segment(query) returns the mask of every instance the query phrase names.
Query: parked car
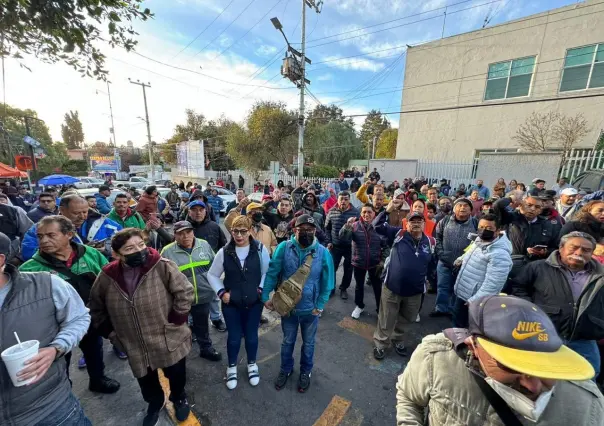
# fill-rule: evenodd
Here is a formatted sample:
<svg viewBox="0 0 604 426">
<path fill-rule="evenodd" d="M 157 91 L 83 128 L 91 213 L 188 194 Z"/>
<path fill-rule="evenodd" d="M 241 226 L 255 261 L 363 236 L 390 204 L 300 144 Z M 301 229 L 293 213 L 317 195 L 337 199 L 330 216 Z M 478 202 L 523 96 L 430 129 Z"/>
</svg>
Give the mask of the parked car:
<svg viewBox="0 0 604 426">
<path fill-rule="evenodd" d="M 593 192 L 604 189 L 604 170 L 600 169 L 593 169 L 585 171 L 580 174 L 573 180 L 572 185 L 578 190 L 583 190 L 587 192 Z"/>
<path fill-rule="evenodd" d="M 75 186 L 76 189 L 84 189 L 91 188 L 92 186 L 90 183 L 82 179 L 81 178 L 79 182 L 75 182 L 71 185 Z"/>
<path fill-rule="evenodd" d="M 104 184 L 104 180 L 99 178 L 91 177 L 78 177 L 82 183 L 87 183 L 89 186 L 82 188 L 97 188 Z M 76 184 L 76 188 L 78 188 L 77 186 Z"/>
<path fill-rule="evenodd" d="M 217 190 L 219 197 L 223 199 L 224 202 L 224 206 L 220 213 L 226 213 L 226 208 L 227 204 L 231 202 L 236 200 L 236 197 L 234 193 L 230 191 L 219 186 L 210 186 L 209 189 L 213 190 Z M 209 187 L 204 187 L 204 192 L 207 188 Z"/>
<path fill-rule="evenodd" d="M 147 186 L 153 184 L 152 180 L 142 177 L 135 176 L 130 178 L 128 181 L 119 181 L 117 180 L 112 182 L 114 188 L 118 186 L 118 185 L 122 185 L 128 187 L 133 187 L 138 189 L 142 189 Z"/>
</svg>

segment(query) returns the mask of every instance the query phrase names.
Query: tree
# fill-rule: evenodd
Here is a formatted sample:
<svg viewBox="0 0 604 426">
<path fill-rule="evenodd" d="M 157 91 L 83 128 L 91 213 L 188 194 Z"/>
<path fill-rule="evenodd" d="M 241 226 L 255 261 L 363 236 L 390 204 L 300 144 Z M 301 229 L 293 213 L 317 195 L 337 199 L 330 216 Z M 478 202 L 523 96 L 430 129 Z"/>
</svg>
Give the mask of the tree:
<svg viewBox="0 0 604 426">
<path fill-rule="evenodd" d="M 386 117 L 385 117 L 378 111 L 372 109 L 366 117 L 361 129 L 360 138 L 363 144 L 365 150 L 370 151 L 373 149 L 373 140 L 379 138 L 383 131 L 390 128 L 390 124 Z"/>
<path fill-rule="evenodd" d="M 227 152 L 239 167 L 251 171 L 266 170 L 271 160 L 280 162 L 283 167 L 291 174 L 293 173 L 292 161 L 297 152 L 297 141 L 298 129 L 296 112 L 288 111 L 283 103 L 267 101 L 260 101 L 253 106 L 245 121 L 245 127 L 234 123 L 230 124 L 227 136 Z"/>
<path fill-rule="evenodd" d="M 142 0 L 127 0 L 123 1 L 107 0 L 84 1 L 76 0 L 44 1 L 3 0 L 0 10 L 0 23 L 2 30 L 0 46 L 0 56 L 22 58 L 22 54 L 33 54 L 40 60 L 47 63 L 65 62 L 84 75 L 104 80 L 108 72 L 104 69 L 105 55 L 94 45 L 99 41 L 107 42 L 112 47 L 121 47 L 129 51 L 133 50 L 137 43 L 133 36 L 139 35 L 134 30 L 131 23 L 136 20 L 145 21 L 153 16 L 148 8 L 141 10 Z M 105 23 L 107 28 L 101 28 Z"/>
<path fill-rule="evenodd" d="M 571 149 L 585 137 L 591 130 L 586 119 L 584 117 L 582 113 L 580 113 L 572 117 L 561 115 L 559 121 L 555 127 L 554 132 L 554 136 L 562 150 L 562 156 L 560 164 L 560 168 L 566 165 L 568 159 L 568 155 Z"/>
<path fill-rule="evenodd" d="M 348 166 L 349 160 L 357 158 L 363 154 L 363 149 L 360 141 L 357 137 L 353 127 L 348 122 L 340 121 L 330 121 L 325 124 L 310 126 L 306 129 L 305 140 L 305 158 L 306 162 L 312 162 L 318 164 L 329 165 L 344 168 Z"/>
<path fill-rule="evenodd" d="M 173 164 L 176 162 L 176 147 L 178 143 L 189 140 L 205 140 L 204 148 L 204 152 L 209 164 L 209 168 L 215 170 L 229 170 L 234 168 L 234 163 L 230 157 L 226 154 L 226 138 L 229 128 L 236 123 L 222 116 L 217 120 L 207 121 L 203 114 L 199 114 L 191 109 L 185 109 L 186 120 L 185 124 L 180 124 L 175 127 L 173 136 L 164 144 L 159 147 L 166 162 Z"/>
<path fill-rule="evenodd" d="M 349 126 L 354 127 L 354 121 L 350 118 L 344 119 L 343 110 L 334 104 L 327 105 L 317 104 L 313 110 L 308 113 L 307 120 L 307 128 L 324 125 L 332 121 L 343 123 L 347 123 Z"/>
<path fill-rule="evenodd" d="M 121 167 L 121 171 L 129 172 L 129 165 L 142 165 L 142 157 L 140 154 L 126 151 L 122 150 L 120 153 Z"/>
<path fill-rule="evenodd" d="M 96 141 L 96 142 L 87 148 L 88 152 L 90 156 L 114 156 L 114 148 L 108 144 L 100 141 Z"/>
<path fill-rule="evenodd" d="M 65 114 L 65 124 L 61 124 L 61 132 L 63 141 L 67 146 L 68 149 L 77 149 L 82 147 L 84 140 L 84 134 L 78 111 L 68 111 L 70 112 Z"/>
<path fill-rule="evenodd" d="M 68 160 L 62 165 L 61 169 L 62 173 L 73 176 L 79 176 L 86 175 L 88 171 L 89 167 L 88 161 L 84 160 Z"/>
<path fill-rule="evenodd" d="M 560 113 L 551 111 L 546 113 L 541 113 L 533 112 L 519 128 L 513 138 L 521 148 L 531 152 L 545 151 L 554 147 L 556 143 L 555 132 L 556 125 L 560 118 Z"/>
<path fill-rule="evenodd" d="M 598 139 L 595 150 L 603 150 L 604 148 L 604 130 L 601 130 Z"/>
<path fill-rule="evenodd" d="M 377 142 L 376 154 L 376 158 L 395 158 L 396 154 L 396 150 L 398 137 L 398 129 L 394 128 L 395 129 L 387 129 L 383 131 L 379 138 Z"/>
</svg>

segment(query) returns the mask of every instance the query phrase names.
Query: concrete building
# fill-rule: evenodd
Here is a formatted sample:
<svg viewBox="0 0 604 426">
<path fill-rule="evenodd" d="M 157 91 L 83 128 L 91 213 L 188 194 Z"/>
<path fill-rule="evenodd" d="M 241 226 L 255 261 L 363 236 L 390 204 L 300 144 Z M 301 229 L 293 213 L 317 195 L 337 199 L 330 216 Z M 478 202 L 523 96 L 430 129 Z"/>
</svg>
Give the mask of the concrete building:
<svg viewBox="0 0 604 426">
<path fill-rule="evenodd" d="M 534 112 L 556 111 L 571 116 L 583 113 L 592 130 L 580 143 L 579 147 L 593 147 L 603 126 L 604 114 L 604 2 L 600 0 L 588 0 L 584 2 L 538 14 L 496 26 L 443 39 L 408 49 L 406 64 L 397 151 L 397 158 L 438 160 L 444 162 L 461 161 L 470 162 L 478 152 L 514 151 L 519 148 L 512 138 L 521 124 Z M 579 99 L 569 99 L 575 96 L 603 95 Z M 411 111 L 441 109 L 433 112 L 413 112 Z"/>
</svg>

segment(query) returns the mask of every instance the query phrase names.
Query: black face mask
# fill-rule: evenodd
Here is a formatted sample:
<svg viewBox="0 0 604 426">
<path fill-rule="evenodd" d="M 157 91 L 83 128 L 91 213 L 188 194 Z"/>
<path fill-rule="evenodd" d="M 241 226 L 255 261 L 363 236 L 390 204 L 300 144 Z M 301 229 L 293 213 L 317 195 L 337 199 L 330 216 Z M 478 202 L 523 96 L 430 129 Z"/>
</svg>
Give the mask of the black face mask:
<svg viewBox="0 0 604 426">
<path fill-rule="evenodd" d="M 124 256 L 126 265 L 131 267 L 135 267 L 142 266 L 146 261 L 148 257 L 149 252 L 147 248 L 141 250 L 141 251 L 129 254 Z"/>
<path fill-rule="evenodd" d="M 315 234 L 313 233 L 301 233 L 303 232 L 299 233 L 297 239 L 300 245 L 304 247 L 308 247 L 309 246 L 313 243 Z"/>
<path fill-rule="evenodd" d="M 543 208 L 540 215 L 543 216 L 549 216 L 551 214 L 552 210 L 551 208 Z"/>
<path fill-rule="evenodd" d="M 447 204 L 448 205 L 441 206 L 441 211 L 445 213 L 450 213 L 451 209 L 451 206 Z"/>
<path fill-rule="evenodd" d="M 480 188 L 484 185 L 481 184 L 477 184 L 477 187 Z"/>
<path fill-rule="evenodd" d="M 263 217 L 263 214 L 260 212 L 256 213 L 255 212 L 252 216 L 252 220 L 257 223 L 262 221 Z"/>
<path fill-rule="evenodd" d="M 482 241 L 488 242 L 492 241 L 495 237 L 495 231 L 490 230 L 482 228 L 477 230 L 477 233 L 479 237 L 480 237 Z"/>
</svg>

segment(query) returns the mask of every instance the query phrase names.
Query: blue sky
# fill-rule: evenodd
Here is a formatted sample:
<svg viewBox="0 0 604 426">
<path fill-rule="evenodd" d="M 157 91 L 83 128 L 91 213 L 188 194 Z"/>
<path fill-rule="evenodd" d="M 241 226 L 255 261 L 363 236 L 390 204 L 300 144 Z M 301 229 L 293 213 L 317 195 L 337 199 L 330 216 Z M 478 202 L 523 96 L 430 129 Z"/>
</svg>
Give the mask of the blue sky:
<svg viewBox="0 0 604 426">
<path fill-rule="evenodd" d="M 299 49 L 300 33 L 301 0 L 149 0 L 144 4 L 156 14 L 153 20 L 135 25 L 140 34 L 137 50 L 141 55 L 185 70 L 175 69 L 134 54 L 107 49 L 117 141 L 120 145 L 129 139 L 141 146 L 145 140 L 145 125 L 139 118 L 144 112 L 140 87 L 128 84 L 127 77 L 151 82 L 148 96 L 153 140 L 160 142 L 169 137 L 175 125 L 182 121 L 185 108 L 192 108 L 212 119 L 223 115 L 241 122 L 252 104 L 259 99 L 281 100 L 294 109 L 298 104 L 297 91 L 279 73 L 285 42 L 269 21 L 270 17 L 278 17 L 290 42 Z M 349 114 L 361 114 L 373 109 L 396 111 L 400 106 L 405 59 L 403 46 L 439 39 L 443 29 L 444 7 L 448 5 L 444 33 L 445 37 L 481 28 L 486 18 L 489 26 L 577 2 L 573 0 L 429 0 L 425 1 L 399 0 L 325 0 L 320 15 L 307 8 L 307 54 L 314 63 L 307 68 L 311 91 L 321 103 L 337 103 Z M 81 78 L 66 66 L 40 64 L 29 57 L 30 73 L 13 64 L 7 64 L 7 101 L 18 106 L 35 108 L 48 123 L 55 138 L 59 140 L 62 115 L 70 109 L 78 109 L 83 119 L 86 137 L 89 142 L 108 139 L 108 109 L 105 84 Z M 41 75 L 55 82 L 50 88 L 40 80 Z M 306 108 L 313 108 L 317 102 L 311 97 L 307 97 Z M 396 127 L 398 116 L 390 115 L 390 119 Z"/>
</svg>

